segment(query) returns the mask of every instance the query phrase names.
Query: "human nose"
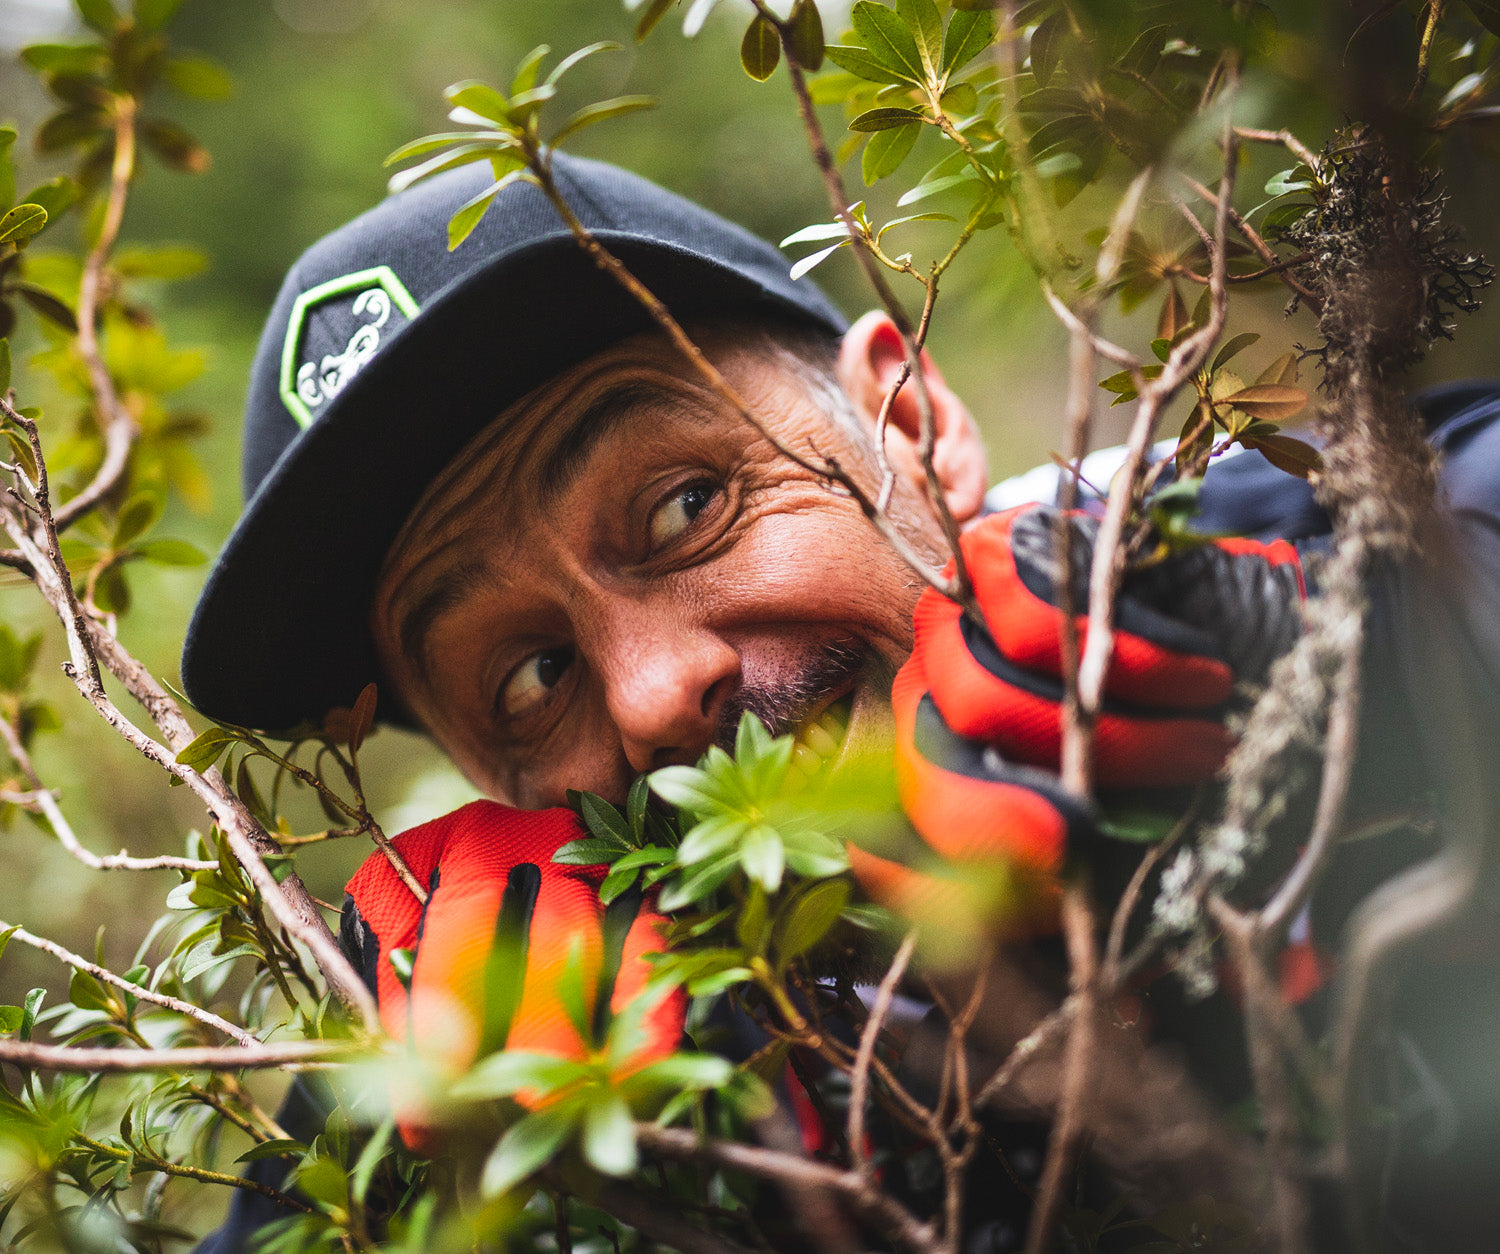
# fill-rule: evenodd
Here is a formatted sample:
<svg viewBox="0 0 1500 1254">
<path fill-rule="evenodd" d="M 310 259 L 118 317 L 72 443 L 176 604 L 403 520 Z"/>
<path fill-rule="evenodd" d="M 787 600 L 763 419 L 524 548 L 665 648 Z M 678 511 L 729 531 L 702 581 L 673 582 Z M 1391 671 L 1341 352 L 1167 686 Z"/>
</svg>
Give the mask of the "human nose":
<svg viewBox="0 0 1500 1254">
<path fill-rule="evenodd" d="M 650 614 L 634 615 L 628 625 L 616 622 L 608 648 L 609 661 L 605 669 L 606 705 L 618 731 L 626 758 L 636 774 L 674 763 L 692 763 L 712 744 L 725 702 L 741 683 L 741 664 L 737 650 L 712 631 L 688 629 Z"/>
</svg>

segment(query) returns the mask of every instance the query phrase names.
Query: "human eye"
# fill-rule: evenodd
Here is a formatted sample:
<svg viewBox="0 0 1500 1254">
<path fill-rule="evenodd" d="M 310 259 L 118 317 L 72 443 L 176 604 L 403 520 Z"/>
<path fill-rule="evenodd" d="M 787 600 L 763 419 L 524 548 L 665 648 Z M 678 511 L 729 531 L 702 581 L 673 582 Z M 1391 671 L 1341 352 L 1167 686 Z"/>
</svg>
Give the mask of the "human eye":
<svg viewBox="0 0 1500 1254">
<path fill-rule="evenodd" d="M 693 523 L 721 492 L 719 485 L 712 480 L 697 480 L 675 490 L 651 512 L 647 527 L 650 552 L 657 552 L 687 532 Z"/>
<path fill-rule="evenodd" d="M 537 651 L 529 655 L 504 678 L 494 704 L 497 712 L 512 717 L 526 714 L 544 702 L 550 692 L 562 679 L 574 660 L 575 650 L 571 645 Z"/>
</svg>

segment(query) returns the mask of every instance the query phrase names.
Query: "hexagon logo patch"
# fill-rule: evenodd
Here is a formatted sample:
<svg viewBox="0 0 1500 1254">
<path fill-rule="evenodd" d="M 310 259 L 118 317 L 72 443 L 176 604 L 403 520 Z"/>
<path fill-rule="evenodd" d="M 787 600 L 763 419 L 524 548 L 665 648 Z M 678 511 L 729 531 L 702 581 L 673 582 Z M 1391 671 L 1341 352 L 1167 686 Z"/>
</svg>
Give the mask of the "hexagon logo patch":
<svg viewBox="0 0 1500 1254">
<path fill-rule="evenodd" d="M 379 266 L 325 282 L 301 294 L 292 308 L 281 361 L 280 394 L 289 412 L 302 427 L 309 427 L 327 405 L 374 356 L 387 340 L 418 314 L 418 306 L 389 266 Z"/>
</svg>

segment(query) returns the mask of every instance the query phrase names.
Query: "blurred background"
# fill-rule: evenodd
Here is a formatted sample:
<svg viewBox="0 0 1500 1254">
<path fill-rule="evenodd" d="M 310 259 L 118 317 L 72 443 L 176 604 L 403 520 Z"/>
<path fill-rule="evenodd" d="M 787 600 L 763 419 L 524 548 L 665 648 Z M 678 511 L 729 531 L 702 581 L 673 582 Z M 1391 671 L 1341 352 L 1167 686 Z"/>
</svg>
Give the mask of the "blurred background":
<svg viewBox="0 0 1500 1254">
<path fill-rule="evenodd" d="M 222 101 L 171 100 L 168 107 L 211 152 L 212 167 L 198 176 L 172 173 L 149 161 L 124 224 L 126 242 L 187 241 L 212 257 L 205 275 L 160 291 L 161 316 L 174 343 L 206 349 L 207 368 L 182 396 L 211 421 L 199 452 L 209 480 L 199 512 L 175 504 L 159 531 L 216 551 L 239 512 L 239 419 L 247 372 L 261 323 L 286 270 L 303 248 L 384 195 L 383 157 L 402 142 L 443 126 L 442 88 L 463 77 L 502 81 L 529 48 L 546 41 L 558 56 L 599 38 L 626 45 L 568 80 L 579 100 L 641 90 L 659 98 L 659 109 L 584 132 L 577 150 L 621 163 L 738 220 L 773 241 L 830 215 L 795 116 L 784 72 L 759 85 L 740 72 L 737 51 L 749 4 L 727 0 L 695 41 L 683 40 L 671 16 L 644 47 L 630 40 L 633 19 L 612 0 L 185 0 L 175 26 L 177 44 L 220 61 L 233 79 L 234 93 Z M 964 255 L 947 280 L 929 343 L 936 361 L 982 422 L 996 480 L 1043 462 L 1060 442 L 1067 340 L 1001 231 Z M 60 639 L 29 585 L 0 580 L 0 616 L 23 634 L 46 627 L 42 684 L 65 712 L 66 732 L 41 737 L 36 760 L 83 840 L 96 852 L 175 853 L 203 813 L 93 718 L 62 679 Z M 20 814 L 0 837 L 10 889 L 0 900 L 2 917 L 89 952 L 102 926 L 105 960 L 123 970 L 176 876 L 92 872 L 66 856 L 43 829 Z M 424 740 L 386 729 L 363 754 L 370 799 L 391 833 L 449 809 L 472 795 Z M 66 0 L 0 0 L 0 119 L 19 126 L 23 187 L 51 174 L 24 142 L 45 107 L 39 87 L 14 56 L 28 41 L 67 41 L 79 34 Z M 1336 68 L 1344 40 L 1325 29 L 1319 4 L 1276 4 L 1287 38 L 1288 78 L 1261 84 L 1249 104 L 1261 118 L 1291 125 L 1316 149 L 1340 119 L 1315 113 L 1296 82 Z M 136 607 L 123 624 L 125 642 L 158 673 L 175 682 L 180 639 L 207 567 L 176 571 L 142 567 L 134 573 Z M 1493 171 L 1460 141 L 1446 151 L 1454 218 L 1491 257 L 1500 252 Z M 1458 341 L 1434 353 L 1419 371 L 1419 381 L 1495 373 L 1496 314 L 1488 311 L 1460 325 Z M 1247 360 L 1255 371 L 1296 342 L 1315 342 L 1306 314 L 1286 323 L 1280 289 L 1237 303 L 1233 330 L 1262 330 L 1268 338 Z M 315 895 L 337 904 L 343 883 L 368 850 L 360 841 L 315 846 L 298 860 Z M 0 963 L 0 1001 L 14 1002 L 32 985 L 65 986 L 65 968 L 13 946 Z M 816 272 L 851 317 L 868 307 L 852 257 L 844 251 Z M 1260 201 L 1259 187 L 1287 160 L 1263 149 L 1247 158 L 1242 208 Z M 1112 330 L 1143 347 L 1157 317 L 1154 304 Z M 892 192 L 877 187 L 871 203 L 890 215 L 895 197 L 924 166 L 920 149 Z M 73 422 L 66 403 L 43 393 L 44 436 Z M 945 226 L 905 239 L 919 259 L 947 237 Z M 1101 422 L 1097 443 L 1119 439 L 1123 407 Z M 314 806 L 293 806 L 301 831 L 324 826 Z M 842 24 L 840 4 L 824 4 L 830 38 Z M 836 109 L 826 119 L 831 136 L 845 133 Z M 18 363 L 40 345 L 21 336 Z"/>
</svg>

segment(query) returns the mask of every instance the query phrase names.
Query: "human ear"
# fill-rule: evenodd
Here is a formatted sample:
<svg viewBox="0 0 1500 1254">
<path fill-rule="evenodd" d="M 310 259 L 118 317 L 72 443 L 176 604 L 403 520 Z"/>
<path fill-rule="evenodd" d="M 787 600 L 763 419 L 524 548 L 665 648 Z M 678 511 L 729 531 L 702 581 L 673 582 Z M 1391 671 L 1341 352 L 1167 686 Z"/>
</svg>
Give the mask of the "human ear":
<svg viewBox="0 0 1500 1254">
<path fill-rule="evenodd" d="M 920 355 L 934 422 L 933 466 L 951 514 L 961 524 L 977 517 L 988 483 L 986 454 L 977 427 L 964 404 L 948 387 L 925 349 Z M 837 367 L 840 383 L 874 434 L 885 399 L 900 376 L 906 360 L 900 333 L 888 314 L 873 310 L 856 321 L 843 338 Z M 921 411 L 916 381 L 908 379 L 890 406 L 886 436 L 887 455 L 895 471 L 915 478 L 914 487 L 925 494 L 920 456 L 921 436 Z"/>
</svg>

